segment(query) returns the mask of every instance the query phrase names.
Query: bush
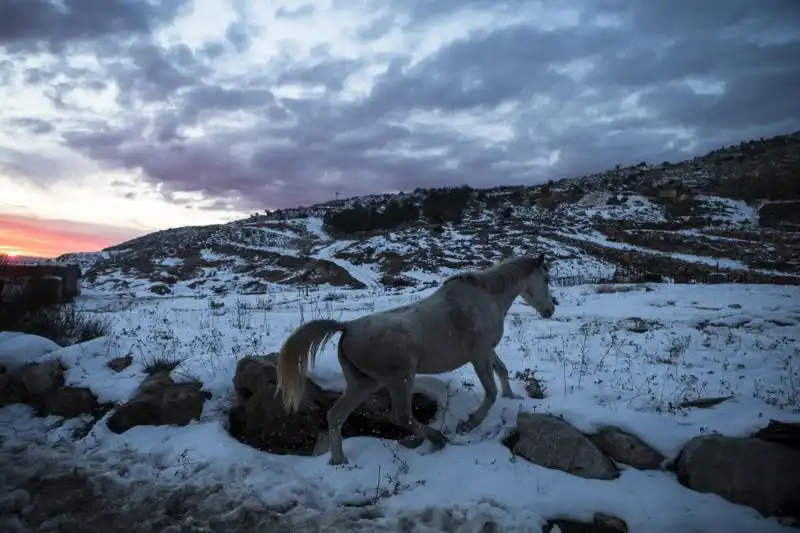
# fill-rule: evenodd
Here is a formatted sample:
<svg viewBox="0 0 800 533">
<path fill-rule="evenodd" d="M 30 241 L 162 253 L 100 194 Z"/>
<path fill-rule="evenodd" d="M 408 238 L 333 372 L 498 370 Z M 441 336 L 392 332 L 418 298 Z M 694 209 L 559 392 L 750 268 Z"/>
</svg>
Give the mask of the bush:
<svg viewBox="0 0 800 533">
<path fill-rule="evenodd" d="M 473 189 L 467 185 L 455 188 L 439 188 L 430 190 L 422 203 L 422 215 L 430 222 L 436 224 L 441 224 L 446 222 L 459 223 L 462 221 L 464 211 L 470 202 Z"/>
<path fill-rule="evenodd" d="M 52 290 L 44 284 L 33 281 L 21 287 L 6 286 L 0 293 L 0 331 L 14 331 L 42 336 L 64 346 L 93 339 L 106 335 L 110 328 L 110 321 L 93 317 L 77 308 L 73 303 L 61 303 L 54 296 Z M 0 255 L 0 278 L 9 258 Z"/>
<path fill-rule="evenodd" d="M 380 230 L 391 230 L 419 219 L 419 209 L 415 203 L 393 200 L 379 209 L 373 206 L 363 206 L 359 205 L 338 211 L 329 211 L 324 215 L 323 220 L 326 227 L 343 235 Z"/>
</svg>

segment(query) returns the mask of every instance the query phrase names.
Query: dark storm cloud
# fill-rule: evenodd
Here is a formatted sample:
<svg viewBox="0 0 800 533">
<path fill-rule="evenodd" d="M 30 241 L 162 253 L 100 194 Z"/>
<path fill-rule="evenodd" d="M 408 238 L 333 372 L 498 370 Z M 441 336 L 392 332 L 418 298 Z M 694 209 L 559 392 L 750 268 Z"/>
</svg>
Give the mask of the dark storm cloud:
<svg viewBox="0 0 800 533">
<path fill-rule="evenodd" d="M 481 108 L 493 108 L 500 104 L 536 93 L 558 94 L 562 97 L 570 97 L 573 83 L 564 75 L 556 73 L 551 67 L 577 59 L 592 57 L 619 42 L 620 38 L 607 30 L 597 29 L 592 31 L 572 30 L 544 32 L 528 24 L 519 24 L 502 30 L 459 40 L 443 48 L 433 57 L 410 69 L 405 69 L 401 63 L 396 64 L 380 81 L 374 89 L 369 102 L 368 112 L 372 114 L 395 109 L 438 109 L 451 111 Z"/>
<path fill-rule="evenodd" d="M 184 44 L 176 44 L 166 47 L 149 42 L 135 42 L 127 50 L 126 55 L 107 60 L 107 73 L 114 78 L 121 92 L 119 99 L 123 105 L 130 106 L 138 101 L 149 102 L 162 102 L 171 98 L 180 90 L 192 87 L 200 83 L 201 78 L 211 73 L 210 67 L 202 61 Z"/>
<path fill-rule="evenodd" d="M 31 51 L 45 46 L 54 51 L 61 51 L 69 42 L 88 41 L 103 37 L 119 38 L 132 35 L 146 35 L 163 22 L 174 18 L 187 2 L 187 0 L 171 0 L 155 3 L 142 1 L 120 0 L 61 0 L 57 2 L 50 0 L 0 0 L 0 49 L 5 46 L 12 51 Z"/>
<path fill-rule="evenodd" d="M 683 159 L 721 145 L 800 129 L 796 86 L 800 86 L 800 2 L 784 0 L 710 0 L 703 2 L 680 0 L 576 0 L 560 2 L 557 8 L 573 17 L 547 17 L 547 29 L 538 18 L 521 19 L 528 9 L 550 7 L 549 3 L 490 0 L 397 0 L 389 3 L 372 0 L 342 3 L 341 9 L 372 9 L 373 21 L 354 30 L 366 49 L 391 30 L 436 32 L 436 23 L 478 11 L 515 14 L 514 24 L 482 29 L 451 42 L 424 58 L 403 49 L 380 59 L 388 68 L 374 79 L 369 93 L 359 98 L 344 94 L 349 80 L 370 65 L 367 60 L 337 57 L 332 46 L 316 46 L 309 57 L 281 56 L 239 75 L 218 80 L 212 62 L 221 61 L 231 49 L 246 52 L 258 30 L 247 25 L 245 3 L 233 2 L 237 16 L 221 40 L 193 50 L 182 44 L 158 44 L 146 36 L 152 27 L 174 15 L 174 9 L 138 8 L 140 16 L 127 22 L 132 37 L 122 42 L 102 38 L 115 28 L 111 23 L 48 38 L 31 30 L 14 42 L 37 43 L 99 37 L 97 53 L 104 75 L 56 66 L 37 67 L 25 73 L 28 83 L 48 86 L 54 100 L 90 83 L 116 85 L 123 113 L 113 121 L 72 125 L 68 131 L 58 128 L 66 145 L 108 167 L 140 171 L 170 198 L 178 191 L 199 191 L 214 202 L 207 205 L 254 209 L 312 203 L 334 197 L 424 186 L 534 183 L 603 170 L 619 164 Z M 431 115 L 446 118 L 476 116 L 475 123 L 499 121 L 506 129 L 480 133 L 430 123 Z M 277 10 L 278 19 L 316 16 L 311 3 L 292 10 Z M 285 97 L 277 88 L 300 85 L 310 91 Z M 111 2 L 118 10 L 134 4 Z M 44 124 L 21 126 L 46 130 Z M 555 164 L 543 163 L 558 153 Z M 429 118 L 420 126 L 420 113 Z"/>
<path fill-rule="evenodd" d="M 302 18 L 311 16 L 315 12 L 315 8 L 313 4 L 309 3 L 298 6 L 293 9 L 289 9 L 281 7 L 276 12 L 276 18 Z"/>
<path fill-rule="evenodd" d="M 318 60 L 311 63 L 297 63 L 289 66 L 281 72 L 276 81 L 280 84 L 291 84 L 324 85 L 328 90 L 336 92 L 341 91 L 347 78 L 362 67 L 364 63 L 360 61 L 334 58 L 329 58 L 325 60 Z"/>
<path fill-rule="evenodd" d="M 49 122 L 41 119 L 28 117 L 23 118 L 16 118 L 11 121 L 14 126 L 24 129 L 31 133 L 39 135 L 51 133 L 56 128 Z"/>
</svg>

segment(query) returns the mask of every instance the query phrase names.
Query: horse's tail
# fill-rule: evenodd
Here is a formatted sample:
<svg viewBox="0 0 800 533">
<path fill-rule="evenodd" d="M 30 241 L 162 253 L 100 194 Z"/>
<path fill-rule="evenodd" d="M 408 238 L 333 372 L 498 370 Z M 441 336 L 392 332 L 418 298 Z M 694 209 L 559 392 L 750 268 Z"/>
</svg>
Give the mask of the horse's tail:
<svg viewBox="0 0 800 533">
<path fill-rule="evenodd" d="M 318 352 L 329 339 L 338 332 L 344 332 L 347 324 L 339 321 L 327 319 L 320 319 L 308 322 L 295 329 L 282 345 L 279 353 L 277 367 L 277 386 L 275 395 L 282 393 L 284 409 L 288 412 L 296 412 L 301 405 L 305 390 L 308 370 L 309 366 L 313 366 Z"/>
</svg>

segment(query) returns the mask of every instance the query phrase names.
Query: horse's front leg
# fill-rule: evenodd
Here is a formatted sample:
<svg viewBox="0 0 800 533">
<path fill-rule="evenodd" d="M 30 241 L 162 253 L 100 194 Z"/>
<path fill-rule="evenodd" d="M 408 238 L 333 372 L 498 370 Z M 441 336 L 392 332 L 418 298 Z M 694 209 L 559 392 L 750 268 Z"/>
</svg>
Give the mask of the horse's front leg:
<svg viewBox="0 0 800 533">
<path fill-rule="evenodd" d="M 509 380 L 509 373 L 507 368 L 494 349 L 493 352 L 493 357 L 492 361 L 494 370 L 500 380 L 501 388 L 501 396 L 505 398 L 518 399 L 522 399 L 523 397 L 514 393 L 511 388 Z"/>
<path fill-rule="evenodd" d="M 491 407 L 496 401 L 498 392 L 494 377 L 493 359 L 491 356 L 472 363 L 477 376 L 485 391 L 485 395 L 482 403 L 467 419 L 460 422 L 457 426 L 457 432 L 466 432 L 470 431 L 479 425 L 486 417 Z"/>
</svg>

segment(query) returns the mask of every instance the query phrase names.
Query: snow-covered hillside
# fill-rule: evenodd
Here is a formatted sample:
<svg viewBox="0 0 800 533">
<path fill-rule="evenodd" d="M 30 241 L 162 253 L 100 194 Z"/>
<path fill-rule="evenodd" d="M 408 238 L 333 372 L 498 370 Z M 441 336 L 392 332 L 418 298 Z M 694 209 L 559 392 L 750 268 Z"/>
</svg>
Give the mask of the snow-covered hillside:
<svg viewBox="0 0 800 533">
<path fill-rule="evenodd" d="M 784 232 L 767 242 L 763 233 L 754 231 L 752 209 L 743 203 L 709 197 L 697 200 L 711 212 L 708 225 L 658 229 L 658 223 L 667 228 L 662 207 L 646 197 L 631 195 L 621 204 L 597 206 L 594 202 L 566 204 L 553 211 L 534 205 L 508 205 L 512 212 L 505 217 L 477 202 L 460 223 L 439 227 L 422 221 L 395 229 L 336 238 L 328 233 L 320 216 L 289 219 L 257 218 L 223 225 L 167 230 L 110 248 L 94 255 L 63 256 L 60 262 L 77 262 L 84 267 L 86 287 L 128 294 L 144 291 L 159 295 L 220 294 L 231 292 L 264 293 L 273 285 L 325 285 L 343 288 L 390 288 L 399 284 L 423 286 L 426 280 L 469 268 L 481 267 L 534 246 L 548 253 L 554 267 L 554 277 L 583 276 L 594 279 L 612 276 L 616 270 L 632 266 L 670 278 L 687 266 L 704 266 L 732 277 L 744 272 L 760 282 L 795 279 L 800 271 L 792 258 L 797 252 L 793 234 Z"/>
<path fill-rule="evenodd" d="M 620 533 L 760 533 L 796 531 L 800 480 L 800 235 L 795 224 L 796 173 L 800 134 L 740 145 L 680 163 L 617 168 L 607 173 L 533 187 L 463 188 L 363 197 L 262 214 L 227 224 L 164 230 L 91 254 L 66 254 L 55 261 L 78 264 L 84 272 L 83 293 L 64 317 L 65 328 L 86 316 L 109 321 L 106 335 L 64 348 L 45 338 L 0 331 L 0 531 L 155 531 L 170 533 L 278 531 Z M 436 289 L 450 273 L 483 267 L 532 248 L 547 252 L 552 290 L 559 302 L 555 316 L 545 321 L 519 300 L 512 306 L 497 353 L 509 368 L 515 398 L 499 397 L 482 424 L 467 434 L 455 431 L 458 423 L 478 406 L 484 391 L 470 366 L 439 375 L 418 377 L 414 414 L 452 439 L 442 450 L 404 448 L 396 442 L 405 435 L 386 419 L 387 397 L 379 391 L 355 411 L 343 429 L 349 466 L 329 466 L 326 413 L 345 385 L 332 342 L 321 353 L 299 414 L 286 415 L 275 392 L 274 353 L 297 325 L 314 318 L 345 320 L 417 300 Z"/>
<path fill-rule="evenodd" d="M 404 448 L 390 439 L 364 435 L 347 437 L 343 446 L 352 463 L 345 467 L 330 467 L 324 447 L 317 456 L 262 452 L 234 438 L 231 414 L 243 385 L 241 360 L 275 351 L 300 320 L 321 317 L 347 319 L 418 299 L 433 289 L 377 295 L 374 290 L 299 289 L 277 286 L 268 295 L 121 299 L 95 289 L 79 297 L 82 308 L 113 321 L 112 334 L 63 349 L 42 338 L 0 332 L 0 361 L 12 376 L 24 363 L 37 362 L 41 371 L 24 379 L 46 389 L 53 382 L 52 398 L 74 398 L 57 408 L 79 410 L 81 390 L 88 390 L 100 407 L 72 418 L 38 417 L 30 406 L 12 403 L 0 408 L 0 453 L 4 491 L 0 503 L 2 531 L 30 530 L 105 531 L 109 524 L 139 524 L 142 531 L 458 531 L 539 532 L 558 521 L 560 531 L 570 531 L 568 521 L 624 524 L 626 528 L 601 531 L 740 533 L 793 531 L 749 507 L 768 500 L 746 493 L 755 472 L 783 469 L 757 487 L 779 494 L 793 463 L 764 451 L 780 444 L 743 439 L 774 420 L 800 422 L 799 291 L 793 286 L 644 284 L 584 286 L 553 289 L 561 304 L 552 320 L 542 320 L 520 301 L 512 307 L 498 352 L 510 371 L 517 399 L 499 398 L 480 427 L 466 434 L 455 433 L 456 423 L 477 407 L 483 393 L 471 367 L 419 379 L 418 388 L 436 403 L 431 424 L 448 434 L 453 442 L 440 451 Z M 610 478 L 587 479 L 579 471 L 539 465 L 523 424 L 526 413 L 553 414 L 567 422 L 564 429 L 593 436 L 591 441 L 562 442 L 563 453 L 599 453 L 593 442 L 612 455 L 622 453 L 604 445 L 597 435 L 635 435 L 647 451 L 614 460 Z M 702 479 L 719 466 L 683 458 L 677 475 L 667 468 L 694 438 L 716 434 L 731 437 L 714 453 L 731 454 L 725 469 L 735 484 L 734 502 L 689 486 L 683 467 Z M 150 396 L 166 375 L 166 387 L 185 387 L 167 399 L 174 420 L 194 409 L 198 418 L 180 426 L 157 426 Z M 311 378 L 325 390 L 340 391 L 344 385 L 332 342 L 322 352 Z M 129 429 L 116 411 L 139 421 Z M 256 419 L 271 420 L 268 403 Z M 644 452 L 649 464 L 632 467 Z M 590 460 L 582 454 L 574 465 Z"/>
</svg>

